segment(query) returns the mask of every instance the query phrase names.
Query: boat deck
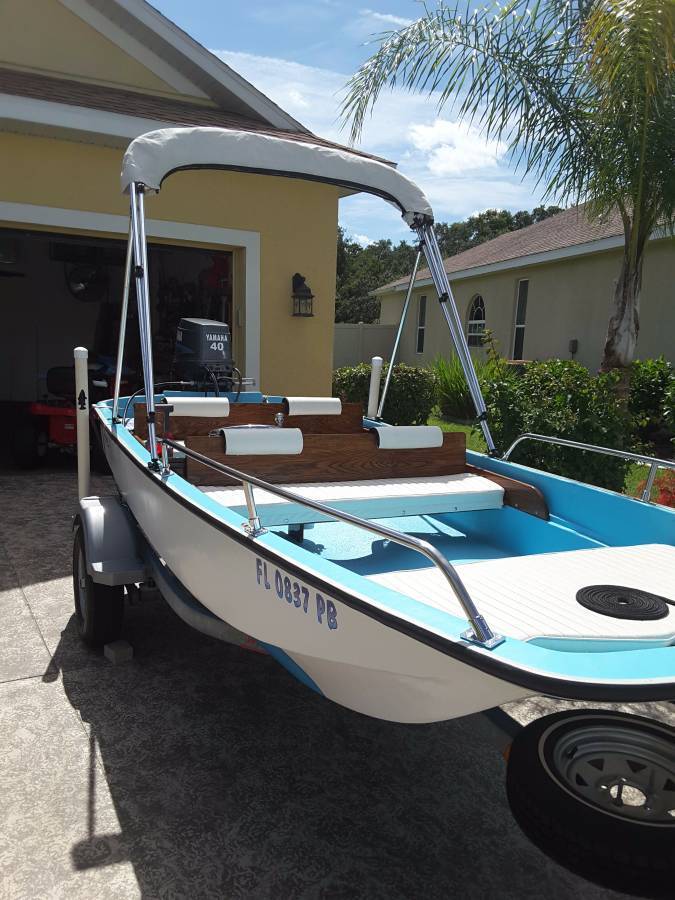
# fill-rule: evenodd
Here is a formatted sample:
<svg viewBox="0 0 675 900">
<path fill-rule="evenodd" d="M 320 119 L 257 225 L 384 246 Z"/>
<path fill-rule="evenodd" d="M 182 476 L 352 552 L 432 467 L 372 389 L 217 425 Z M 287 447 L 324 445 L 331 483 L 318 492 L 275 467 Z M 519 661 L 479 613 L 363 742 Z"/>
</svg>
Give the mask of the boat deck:
<svg viewBox="0 0 675 900">
<path fill-rule="evenodd" d="M 675 643 L 675 548 L 661 543 L 625 547 L 605 547 L 496 559 L 460 564 L 456 568 L 474 601 L 495 631 L 522 640 L 545 638 L 579 638 L 605 640 L 654 640 L 664 644 Z M 603 615 L 584 608 L 576 600 L 576 593 L 582 587 L 599 584 L 612 584 L 651 592 L 672 602 L 667 617 L 650 621 L 623 620 Z M 371 580 L 440 609 L 462 616 L 461 608 L 440 571 L 433 566 L 420 569 L 382 572 L 367 575 Z"/>
</svg>

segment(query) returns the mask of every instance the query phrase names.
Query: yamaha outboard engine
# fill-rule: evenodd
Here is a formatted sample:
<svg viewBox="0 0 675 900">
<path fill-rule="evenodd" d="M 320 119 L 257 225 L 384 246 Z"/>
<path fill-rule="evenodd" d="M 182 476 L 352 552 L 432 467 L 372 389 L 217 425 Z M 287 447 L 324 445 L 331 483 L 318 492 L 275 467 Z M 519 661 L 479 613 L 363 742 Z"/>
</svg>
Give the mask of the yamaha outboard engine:
<svg viewBox="0 0 675 900">
<path fill-rule="evenodd" d="M 173 364 L 173 375 L 177 380 L 194 382 L 199 389 L 215 389 L 216 393 L 222 390 L 231 392 L 240 376 L 232 361 L 230 328 L 227 324 L 213 320 L 197 318 L 182 318 L 178 325 Z"/>
</svg>

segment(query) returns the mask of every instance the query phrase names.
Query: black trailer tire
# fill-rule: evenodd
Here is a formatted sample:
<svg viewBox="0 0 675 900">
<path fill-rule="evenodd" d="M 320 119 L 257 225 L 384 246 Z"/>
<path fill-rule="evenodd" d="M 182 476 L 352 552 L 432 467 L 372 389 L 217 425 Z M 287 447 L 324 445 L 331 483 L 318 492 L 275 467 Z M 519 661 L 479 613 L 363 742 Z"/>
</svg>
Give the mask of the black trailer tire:
<svg viewBox="0 0 675 900">
<path fill-rule="evenodd" d="M 99 646 L 118 639 L 121 635 L 124 611 L 124 586 L 110 586 L 97 583 L 91 578 L 86 565 L 86 551 L 82 526 L 77 526 L 75 530 L 73 549 L 73 586 L 75 606 L 79 634 L 86 643 L 92 646 Z"/>
<path fill-rule="evenodd" d="M 46 461 L 49 444 L 47 425 L 43 420 L 25 418 L 16 422 L 12 429 L 10 442 L 12 458 L 18 467 L 24 469 L 35 469 Z"/>
<path fill-rule="evenodd" d="M 646 718 L 603 710 L 576 710 L 545 716 L 519 731 L 509 752 L 506 784 L 508 799 L 514 816 L 524 833 L 542 850 L 562 864 L 594 880 L 619 889 L 633 889 L 660 897 L 662 889 L 671 890 L 675 871 L 675 729 Z"/>
</svg>

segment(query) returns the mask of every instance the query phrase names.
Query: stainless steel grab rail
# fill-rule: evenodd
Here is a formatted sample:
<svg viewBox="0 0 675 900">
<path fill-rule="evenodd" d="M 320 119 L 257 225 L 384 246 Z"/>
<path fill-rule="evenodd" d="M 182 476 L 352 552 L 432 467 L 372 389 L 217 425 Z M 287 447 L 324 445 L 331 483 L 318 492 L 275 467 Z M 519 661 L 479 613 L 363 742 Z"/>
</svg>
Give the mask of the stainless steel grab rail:
<svg viewBox="0 0 675 900">
<path fill-rule="evenodd" d="M 507 461 L 516 447 L 524 441 L 531 440 L 558 445 L 621 458 L 651 467 L 640 499 L 645 502 L 650 502 L 651 493 L 656 475 L 659 468 L 666 468 L 675 470 L 675 460 L 671 461 L 623 450 L 619 450 L 562 438 L 532 433 L 524 433 L 517 438 L 502 455 L 502 460 Z"/>
<path fill-rule="evenodd" d="M 363 529 L 426 556 L 442 573 L 451 587 L 471 626 L 469 630 L 462 633 L 462 638 L 473 641 L 488 649 L 492 649 L 502 643 L 504 638 L 491 630 L 484 617 L 480 614 L 456 570 L 440 552 L 429 543 L 387 527 L 339 510 L 223 464 L 168 438 L 162 438 L 161 443 L 174 449 L 198 462 L 241 482 L 245 493 L 249 522 L 246 530 L 251 539 L 267 531 L 261 525 L 253 495 L 253 485 L 284 499 L 313 509 L 327 516 Z"/>
</svg>

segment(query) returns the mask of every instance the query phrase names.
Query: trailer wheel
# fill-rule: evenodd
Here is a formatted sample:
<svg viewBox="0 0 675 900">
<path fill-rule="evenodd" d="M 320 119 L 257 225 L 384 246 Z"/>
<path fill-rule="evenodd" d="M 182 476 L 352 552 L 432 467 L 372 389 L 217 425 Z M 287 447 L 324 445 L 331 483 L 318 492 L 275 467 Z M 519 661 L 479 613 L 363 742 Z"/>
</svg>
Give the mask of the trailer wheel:
<svg viewBox="0 0 675 900">
<path fill-rule="evenodd" d="M 675 864 L 675 729 L 642 717 L 601 710 L 578 710 L 549 715 L 525 727 L 515 738 L 508 758 L 507 793 L 513 815 L 525 834 L 546 853 L 572 869 L 592 879 L 614 887 L 658 890 L 673 883 Z"/>
<path fill-rule="evenodd" d="M 118 639 L 121 633 L 124 610 L 124 590 L 122 586 L 110 586 L 101 584 L 94 581 L 87 570 L 86 559 L 86 552 L 82 527 L 78 526 L 75 530 L 73 550 L 73 583 L 75 606 L 79 632 L 82 639 L 91 646 L 99 646 Z"/>
<path fill-rule="evenodd" d="M 24 419 L 19 421 L 13 426 L 11 437 L 11 452 L 13 460 L 18 467 L 25 469 L 33 469 L 44 463 L 47 457 L 49 446 L 49 440 L 46 425 L 42 420 Z"/>
</svg>

